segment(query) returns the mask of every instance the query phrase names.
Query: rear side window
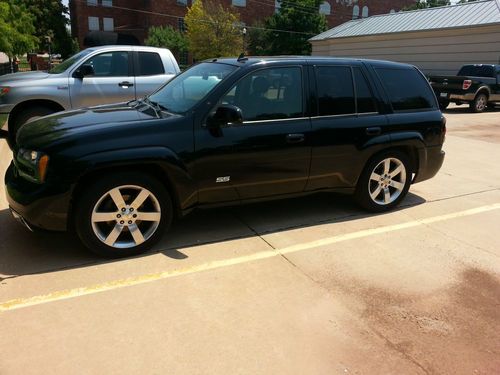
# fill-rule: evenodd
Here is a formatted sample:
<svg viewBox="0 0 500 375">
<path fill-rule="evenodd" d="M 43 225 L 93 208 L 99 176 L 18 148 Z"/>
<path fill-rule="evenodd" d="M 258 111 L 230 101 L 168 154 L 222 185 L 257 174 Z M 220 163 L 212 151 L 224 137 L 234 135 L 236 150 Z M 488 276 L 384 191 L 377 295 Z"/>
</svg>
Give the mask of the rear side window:
<svg viewBox="0 0 500 375">
<path fill-rule="evenodd" d="M 424 77 L 415 69 L 404 69 L 378 68 L 376 70 L 389 96 L 392 106 L 395 111 L 414 110 L 421 110 L 435 108 L 435 98 L 433 93 Z"/>
<path fill-rule="evenodd" d="M 163 63 L 158 53 L 146 52 L 138 52 L 138 69 L 137 76 L 145 76 L 160 75 L 165 73 L 164 66 L 163 68 Z"/>
<path fill-rule="evenodd" d="M 355 106 L 354 91 L 351 70 L 349 66 L 323 66 L 316 68 L 316 73 L 318 96 L 318 104 L 319 116 L 350 114 L 355 113 Z"/>
<path fill-rule="evenodd" d="M 495 75 L 495 71 L 493 66 L 489 65 L 464 65 L 460 70 L 457 75 L 458 76 L 463 76 L 484 77 L 494 77 Z"/>
<path fill-rule="evenodd" d="M 369 87 L 366 79 L 360 68 L 354 67 L 353 70 L 355 83 L 357 103 L 357 113 L 364 113 L 377 112 L 377 108 L 371 91 Z"/>
</svg>

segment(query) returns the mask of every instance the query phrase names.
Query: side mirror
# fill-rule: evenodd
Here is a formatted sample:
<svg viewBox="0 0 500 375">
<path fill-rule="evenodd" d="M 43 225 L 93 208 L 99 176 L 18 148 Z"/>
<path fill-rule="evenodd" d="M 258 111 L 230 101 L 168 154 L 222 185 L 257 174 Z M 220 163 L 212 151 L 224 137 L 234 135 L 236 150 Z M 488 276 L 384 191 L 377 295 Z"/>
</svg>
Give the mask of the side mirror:
<svg viewBox="0 0 500 375">
<path fill-rule="evenodd" d="M 241 109 L 233 105 L 224 104 L 217 107 L 215 112 L 210 115 L 207 119 L 206 124 L 209 129 L 217 129 L 224 125 L 231 124 L 239 124 L 243 123 L 243 117 Z"/>
<path fill-rule="evenodd" d="M 95 72 L 93 66 L 88 64 L 83 64 L 75 71 L 73 75 L 75 78 L 82 79 L 86 76 L 90 76 L 95 74 Z"/>
</svg>

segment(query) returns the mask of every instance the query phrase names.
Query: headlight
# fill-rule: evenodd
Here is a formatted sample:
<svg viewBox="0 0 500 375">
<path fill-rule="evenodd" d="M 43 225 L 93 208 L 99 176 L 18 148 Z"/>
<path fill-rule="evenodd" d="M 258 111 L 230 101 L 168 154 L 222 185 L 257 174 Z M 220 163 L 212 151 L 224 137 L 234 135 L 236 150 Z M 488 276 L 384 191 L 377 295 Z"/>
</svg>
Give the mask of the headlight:
<svg viewBox="0 0 500 375">
<path fill-rule="evenodd" d="M 38 151 L 23 149 L 18 150 L 18 161 L 23 165 L 19 169 L 20 173 L 28 178 L 37 182 L 44 182 L 47 172 L 49 159 L 48 155 Z"/>
</svg>

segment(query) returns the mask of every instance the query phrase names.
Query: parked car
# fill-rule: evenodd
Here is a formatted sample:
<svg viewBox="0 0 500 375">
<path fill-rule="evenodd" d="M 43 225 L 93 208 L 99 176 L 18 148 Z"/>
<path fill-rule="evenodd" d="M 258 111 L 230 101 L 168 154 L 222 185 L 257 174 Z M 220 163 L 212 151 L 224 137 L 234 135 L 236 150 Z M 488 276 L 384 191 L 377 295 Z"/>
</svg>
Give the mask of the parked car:
<svg viewBox="0 0 500 375">
<path fill-rule="evenodd" d="M 33 121 L 21 128 L 13 151 L 14 159 L 5 176 L 7 198 L 13 215 L 28 226 L 56 230 L 75 229 L 83 243 L 92 251 L 106 256 L 117 257 L 142 253 L 154 244 L 176 216 L 181 216 L 198 207 L 209 207 L 267 200 L 325 191 L 352 193 L 359 204 L 367 210 L 378 212 L 390 210 L 403 200 L 411 184 L 431 178 L 439 171 L 444 159 L 445 120 L 427 80 L 416 67 L 403 64 L 364 60 L 305 57 L 216 59 L 198 64 L 179 75 L 144 100 L 64 112 Z"/>
<path fill-rule="evenodd" d="M 181 71 L 171 52 L 167 49 L 133 46 L 105 46 L 83 50 L 47 72 L 40 71 L 10 74 L 0 77 L 0 119 L 4 115 L 8 115 L 9 142 L 14 144 L 17 131 L 23 124 L 34 118 L 65 110 L 136 99 L 152 92 Z"/>
<path fill-rule="evenodd" d="M 459 71 L 456 76 L 430 76 L 429 81 L 439 101 L 440 108 L 445 109 L 452 102 L 459 104 L 463 104 L 468 103 L 471 111 L 477 113 L 482 112 L 488 107 L 494 108 L 496 102 L 500 102 L 500 65 L 484 64 L 477 64 L 473 65 L 464 65 Z"/>
</svg>

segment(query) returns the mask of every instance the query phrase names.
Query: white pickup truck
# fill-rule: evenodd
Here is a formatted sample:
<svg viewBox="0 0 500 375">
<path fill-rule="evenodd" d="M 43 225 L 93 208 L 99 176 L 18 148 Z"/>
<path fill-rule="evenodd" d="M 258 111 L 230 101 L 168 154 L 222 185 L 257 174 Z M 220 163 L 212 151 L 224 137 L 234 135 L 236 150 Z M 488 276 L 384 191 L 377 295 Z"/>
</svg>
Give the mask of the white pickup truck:
<svg viewBox="0 0 500 375">
<path fill-rule="evenodd" d="M 104 46 L 86 49 L 76 54 L 47 72 L 40 71 L 9 74 L 0 77 L 0 129 L 7 118 L 8 133 L 0 130 L 0 136 L 8 139 L 11 144 L 15 143 L 16 134 L 20 126 L 33 119 L 60 111 L 110 103 L 129 101 L 140 98 L 154 91 L 181 71 L 171 52 L 167 49 L 137 46 Z"/>
</svg>

